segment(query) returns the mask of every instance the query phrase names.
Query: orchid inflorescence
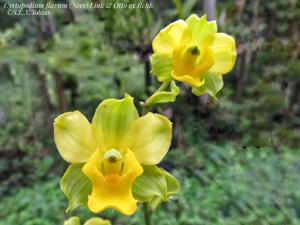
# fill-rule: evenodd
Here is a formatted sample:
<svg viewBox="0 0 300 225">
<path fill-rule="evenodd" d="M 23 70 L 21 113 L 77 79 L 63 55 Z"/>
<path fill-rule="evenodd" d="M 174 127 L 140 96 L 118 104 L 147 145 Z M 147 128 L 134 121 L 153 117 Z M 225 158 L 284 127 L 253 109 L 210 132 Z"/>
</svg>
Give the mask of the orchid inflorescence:
<svg viewBox="0 0 300 225">
<path fill-rule="evenodd" d="M 176 194 L 179 190 L 179 183 L 176 178 L 163 169 L 157 166 L 167 153 L 171 144 L 172 134 L 172 123 L 164 115 L 149 113 L 139 116 L 132 97 L 126 94 L 123 99 L 107 99 L 98 105 L 91 123 L 80 111 L 67 112 L 60 115 L 54 120 L 54 137 L 56 145 L 60 154 L 70 165 L 61 180 L 61 188 L 69 200 L 67 213 L 81 205 L 86 205 L 91 212 L 98 213 L 110 207 L 128 216 L 133 214 L 137 209 L 137 202 L 148 203 L 153 211 L 162 201 L 168 201 L 170 196 Z M 208 22 L 205 16 L 199 18 L 195 15 L 191 15 L 187 20 L 177 20 L 160 31 L 153 41 L 152 45 L 154 53 L 150 58 L 152 73 L 162 85 L 156 92 L 145 101 L 144 106 L 175 101 L 180 89 L 175 82 L 185 83 L 190 86 L 194 95 L 208 94 L 215 98 L 223 85 L 222 75 L 231 71 L 234 66 L 236 58 L 235 40 L 225 33 L 218 33 L 215 21 Z M 110 222 L 94 219 L 99 222 L 90 224 L 110 224 Z M 79 224 L 79 219 L 73 218 L 72 220 Z M 165 90 L 170 86 L 170 91 Z"/>
</svg>

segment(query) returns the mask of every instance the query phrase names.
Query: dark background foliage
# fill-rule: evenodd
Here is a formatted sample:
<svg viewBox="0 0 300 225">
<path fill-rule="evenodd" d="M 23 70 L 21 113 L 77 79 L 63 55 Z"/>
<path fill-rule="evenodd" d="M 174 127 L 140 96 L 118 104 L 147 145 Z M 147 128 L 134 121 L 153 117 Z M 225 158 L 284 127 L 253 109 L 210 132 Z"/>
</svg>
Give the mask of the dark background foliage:
<svg viewBox="0 0 300 225">
<path fill-rule="evenodd" d="M 169 116 L 174 125 L 174 136 L 171 150 L 161 165 L 181 180 L 181 192 L 167 203 L 162 205 L 153 215 L 154 225 L 214 225 L 218 224 L 231 225 L 296 225 L 300 223 L 300 194 L 299 189 L 300 175 L 300 61 L 299 57 L 300 47 L 300 2 L 296 0 L 253 1 L 241 0 L 215 1 L 174 0 L 170 1 L 153 1 L 154 9 L 53 9 L 50 16 L 8 16 L 1 1 L 0 16 L 0 217 L 0 225 L 51 225 L 62 224 L 64 219 L 70 217 L 64 213 L 68 202 L 59 188 L 59 179 L 68 165 L 59 156 L 53 141 L 52 121 L 55 117 L 65 111 L 79 110 L 91 119 L 97 104 L 107 98 L 121 98 L 125 92 L 135 97 L 136 103 L 146 99 L 159 85 L 150 74 L 149 56 L 152 52 L 151 42 L 160 29 L 178 18 L 186 18 L 192 13 L 217 19 L 219 31 L 233 35 L 236 40 L 238 56 L 234 70 L 224 77 L 224 87 L 218 95 L 216 102 L 207 96 L 194 97 L 186 85 L 181 86 L 181 94 L 175 103 L 155 107 L 151 109 Z M 141 212 L 136 213 L 131 219 L 109 210 L 100 216 L 111 219 L 114 224 L 143 224 Z M 84 208 L 79 208 L 70 215 L 79 215 L 83 219 L 93 216 Z M 138 2 L 126 0 L 121 2 Z"/>
</svg>

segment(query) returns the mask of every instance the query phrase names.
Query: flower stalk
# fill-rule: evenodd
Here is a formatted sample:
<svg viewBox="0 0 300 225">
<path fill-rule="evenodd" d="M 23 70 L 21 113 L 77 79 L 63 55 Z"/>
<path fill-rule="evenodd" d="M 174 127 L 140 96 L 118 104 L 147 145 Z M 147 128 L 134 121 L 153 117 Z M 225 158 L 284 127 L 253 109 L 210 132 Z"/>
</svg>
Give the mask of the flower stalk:
<svg viewBox="0 0 300 225">
<path fill-rule="evenodd" d="M 144 203 L 143 204 L 143 209 L 144 215 L 145 225 L 152 225 L 151 220 L 151 214 L 148 203 L 146 202 Z"/>
</svg>

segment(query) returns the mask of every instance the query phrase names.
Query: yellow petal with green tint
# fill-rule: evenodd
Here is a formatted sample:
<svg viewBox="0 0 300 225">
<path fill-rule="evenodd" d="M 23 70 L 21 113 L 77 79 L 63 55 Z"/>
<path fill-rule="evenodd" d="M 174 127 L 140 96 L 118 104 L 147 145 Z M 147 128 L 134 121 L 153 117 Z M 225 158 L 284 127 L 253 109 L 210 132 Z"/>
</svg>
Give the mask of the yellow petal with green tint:
<svg viewBox="0 0 300 225">
<path fill-rule="evenodd" d="M 152 67 L 151 73 L 155 75 L 160 82 L 166 82 L 172 80 L 171 73 L 173 65 L 172 58 L 170 55 L 171 54 L 164 54 L 154 53 L 150 58 L 150 60 Z"/>
<path fill-rule="evenodd" d="M 86 225 L 111 225 L 111 222 L 109 220 L 105 220 L 101 218 L 97 218 L 95 217 L 93 218 L 92 218 L 88 220 L 83 224 Z"/>
<path fill-rule="evenodd" d="M 124 156 L 124 164 L 123 169 L 121 174 L 102 174 L 100 166 L 101 158 L 101 153 L 98 149 L 91 157 L 88 162 L 84 165 L 83 169 L 83 173 L 91 180 L 93 188 L 92 192 L 88 200 L 88 206 L 91 211 L 95 213 L 99 212 L 107 208 L 113 208 L 117 210 L 126 215 L 132 215 L 136 211 L 137 207 L 137 200 L 134 199 L 131 191 L 132 185 L 136 178 L 143 173 L 143 169 L 137 160 L 134 154 L 129 150 L 127 150 Z"/>
<path fill-rule="evenodd" d="M 166 154 L 169 148 L 171 143 L 172 133 L 172 124 L 167 118 L 163 116 L 158 114 L 149 113 L 136 120 L 131 124 L 122 144 L 122 148 L 127 148 L 131 149 L 134 153 L 139 162 L 144 165 L 154 165 L 159 163 Z"/>
<path fill-rule="evenodd" d="M 126 94 L 124 98 L 119 100 L 115 99 L 108 99 L 103 101 L 97 108 L 92 121 L 92 124 L 95 129 L 93 129 L 94 137 L 96 137 L 98 145 L 102 147 L 102 149 L 110 149 L 112 148 L 119 149 L 119 145 L 130 124 L 138 118 L 138 113 L 134 105 L 132 97 Z"/>
<path fill-rule="evenodd" d="M 64 225 L 80 225 L 80 219 L 77 217 L 72 217 L 68 219 L 69 220 L 64 221 Z"/>
<path fill-rule="evenodd" d="M 220 74 L 225 74 L 231 71 L 235 65 L 236 57 L 237 56 L 235 42 L 234 38 L 224 33 L 218 33 L 214 35 L 213 40 L 210 46 L 212 47 L 215 62 L 213 66 L 210 68 L 209 72 Z"/>
<path fill-rule="evenodd" d="M 216 21 L 207 21 L 206 19 L 206 15 L 205 15 L 200 18 L 196 15 L 194 14 L 190 16 L 186 21 L 190 30 L 191 30 L 192 34 L 193 44 L 198 43 L 200 42 L 208 36 L 216 33 L 217 31 L 217 26 Z"/>
<path fill-rule="evenodd" d="M 133 193 L 135 198 L 142 202 L 151 201 L 154 196 L 160 196 L 165 200 L 167 200 L 167 184 L 164 176 L 160 169 L 156 166 L 152 165 L 154 166 L 143 166 L 144 171 L 142 175 L 138 177 L 134 183 L 133 188 Z"/>
<path fill-rule="evenodd" d="M 223 85 L 223 79 L 222 75 L 218 74 L 211 73 L 207 73 L 203 75 L 204 83 L 202 86 L 198 87 L 193 87 L 192 90 L 193 94 L 199 96 L 207 93 L 208 94 L 214 98 L 217 99 L 216 94 L 222 89 Z"/>
<path fill-rule="evenodd" d="M 70 112 L 64 113 L 56 118 L 54 122 L 54 139 L 59 152 L 62 157 L 67 161 L 71 163 L 77 163 L 86 162 L 89 158 L 95 149 L 96 143 L 92 137 L 92 130 L 91 125 L 84 115 L 77 111 L 73 111 L 75 112 Z"/>
<path fill-rule="evenodd" d="M 80 164 L 71 164 L 66 171 L 63 176 L 60 182 L 60 187 L 61 189 L 68 199 L 68 207 L 66 211 L 67 213 L 75 209 L 79 206 L 82 205 L 86 205 L 88 201 L 88 196 L 91 192 L 92 188 L 90 180 L 82 173 L 82 169 L 83 165 L 82 163 Z"/>
<path fill-rule="evenodd" d="M 149 202 L 153 211 L 162 201 L 168 201 L 169 197 L 178 193 L 180 185 L 176 178 L 163 169 L 156 166 L 143 166 L 145 172 L 135 180 L 133 187 L 133 194 L 135 198 L 142 202 Z"/>
<path fill-rule="evenodd" d="M 161 168 L 159 168 L 163 175 L 166 181 L 166 186 L 167 186 L 166 190 L 166 194 L 167 198 L 165 200 L 161 195 L 157 195 L 153 197 L 149 203 L 150 206 L 152 210 L 155 210 L 162 202 L 167 201 L 171 198 L 169 197 L 176 195 L 180 190 L 180 184 L 178 180 L 172 175 L 165 170 Z"/>
<path fill-rule="evenodd" d="M 187 25 L 185 21 L 181 20 L 177 20 L 169 25 L 165 28 L 159 32 L 159 33 L 155 38 L 152 43 L 152 45 L 154 53 L 165 54 L 172 54 L 173 49 L 179 44 L 184 33 L 188 26 Z"/>
</svg>

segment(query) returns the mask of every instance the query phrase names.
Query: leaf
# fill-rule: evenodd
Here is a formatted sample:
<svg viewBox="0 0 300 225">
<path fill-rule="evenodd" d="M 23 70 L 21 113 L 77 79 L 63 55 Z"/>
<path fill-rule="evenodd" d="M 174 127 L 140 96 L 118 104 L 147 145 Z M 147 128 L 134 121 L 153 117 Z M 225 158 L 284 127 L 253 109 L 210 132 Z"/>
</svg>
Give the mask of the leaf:
<svg viewBox="0 0 300 225">
<path fill-rule="evenodd" d="M 66 171 L 61 180 L 60 185 L 61 190 L 62 190 L 68 199 L 68 207 L 66 211 L 67 213 L 73 210 L 79 206 L 82 205 L 86 205 L 86 204 L 88 200 L 88 196 L 91 192 L 92 188 L 90 181 L 82 172 L 83 163 L 79 164 L 71 164 Z"/>
<path fill-rule="evenodd" d="M 179 88 L 173 80 L 170 85 L 170 87 L 171 91 L 159 91 L 153 94 L 146 102 L 146 106 L 151 106 L 155 104 L 164 103 L 173 102 L 177 99 L 176 98 L 180 92 L 180 90 Z"/>
<path fill-rule="evenodd" d="M 208 93 L 207 94 L 211 95 L 214 99 L 217 99 L 216 94 L 222 89 L 223 85 L 223 80 L 222 75 L 210 73 L 206 73 L 205 75 L 204 73 L 204 78 L 205 82 L 202 86 L 198 87 L 193 87 L 192 90 L 193 94 L 194 94 L 198 96 Z"/>
<path fill-rule="evenodd" d="M 142 202 L 149 202 L 152 210 L 154 210 L 159 206 L 162 201 L 168 201 L 170 196 L 178 193 L 179 189 L 179 183 L 176 178 L 163 169 L 156 166 L 143 166 L 144 172 L 142 175 L 137 178 L 133 185 L 133 189 L 132 190 L 134 198 Z"/>
<path fill-rule="evenodd" d="M 191 14 L 193 9 L 197 3 L 199 1 L 197 0 L 187 0 L 184 2 L 183 9 L 184 17 L 186 17 L 190 14 Z"/>
<path fill-rule="evenodd" d="M 172 4 L 173 3 L 175 7 L 177 12 L 177 16 L 180 18 L 183 18 L 184 15 L 183 8 L 181 0 L 172 0 Z"/>
</svg>

